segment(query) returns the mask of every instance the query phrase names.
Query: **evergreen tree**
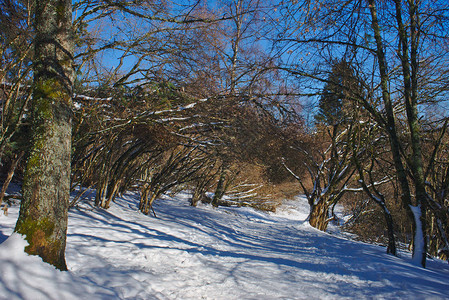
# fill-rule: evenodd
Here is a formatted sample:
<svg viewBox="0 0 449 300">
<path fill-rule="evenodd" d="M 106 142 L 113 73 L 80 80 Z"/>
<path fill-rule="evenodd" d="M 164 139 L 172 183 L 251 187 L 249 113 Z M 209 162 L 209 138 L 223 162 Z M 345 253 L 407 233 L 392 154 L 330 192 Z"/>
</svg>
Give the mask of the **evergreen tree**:
<svg viewBox="0 0 449 300">
<path fill-rule="evenodd" d="M 326 80 L 326 84 L 323 89 L 319 102 L 319 110 L 315 118 L 317 123 L 328 125 L 337 125 L 346 122 L 352 115 L 351 107 L 353 107 L 351 99 L 355 93 L 359 96 L 361 91 L 359 81 L 356 77 L 350 63 L 343 59 L 334 63 L 332 67 L 331 72 Z"/>
</svg>

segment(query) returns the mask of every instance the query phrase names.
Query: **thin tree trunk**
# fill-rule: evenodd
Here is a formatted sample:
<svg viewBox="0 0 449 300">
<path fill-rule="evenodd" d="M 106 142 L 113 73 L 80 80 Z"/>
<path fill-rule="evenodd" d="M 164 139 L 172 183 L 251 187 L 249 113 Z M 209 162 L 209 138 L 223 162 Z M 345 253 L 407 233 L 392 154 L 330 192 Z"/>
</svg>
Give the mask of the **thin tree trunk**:
<svg viewBox="0 0 449 300">
<path fill-rule="evenodd" d="M 102 179 L 101 178 L 97 184 L 96 190 L 95 205 L 95 206 L 103 208 L 106 201 L 106 195 L 108 188 L 108 183 L 107 179 L 103 178 Z"/>
<path fill-rule="evenodd" d="M 82 191 L 77 194 L 72 200 L 69 205 L 69 208 L 71 208 L 75 206 L 77 202 L 81 199 L 82 196 L 91 189 L 92 185 L 90 185 L 90 186 L 86 188 Z M 81 190 L 81 187 L 80 188 Z"/>
<path fill-rule="evenodd" d="M 219 180 L 218 180 L 214 195 L 211 203 L 212 203 L 213 206 L 218 206 L 218 202 L 222 199 L 225 193 L 225 183 L 226 177 L 225 173 L 225 169 L 222 165 L 221 170 Z"/>
<path fill-rule="evenodd" d="M 368 0 L 370 10 L 372 19 L 372 26 L 376 43 L 376 55 L 378 59 L 378 63 L 381 80 L 382 98 L 385 105 L 385 109 L 387 117 L 387 129 L 388 134 L 397 177 L 401 188 L 401 199 L 402 205 L 406 211 L 412 225 L 412 230 L 415 235 L 421 233 L 424 234 L 423 227 L 426 223 L 420 221 L 412 205 L 412 201 L 411 192 L 406 172 L 401 158 L 400 149 L 400 144 L 397 132 L 393 107 L 388 88 L 388 83 L 389 79 L 387 71 L 387 65 L 380 30 L 380 28 L 377 17 L 377 11 L 374 0 Z M 416 256 L 419 252 L 414 252 L 419 248 L 417 243 L 424 237 L 418 237 L 418 241 L 415 236 L 414 243 L 416 246 L 413 251 L 414 260 L 416 260 Z M 425 255 L 420 254 L 421 265 L 425 267 Z M 417 192 L 421 193 L 422 191 L 420 187 L 418 187 Z M 422 195 L 416 195 L 419 200 Z M 424 240 L 420 245 L 426 244 Z"/>
<path fill-rule="evenodd" d="M 387 253 L 396 256 L 397 254 L 396 243 L 394 233 L 394 225 L 392 216 L 387 208 L 384 203 L 377 202 L 381 207 L 384 215 L 387 227 L 387 234 L 388 238 Z"/>
<path fill-rule="evenodd" d="M 159 191 L 158 191 L 151 193 L 151 197 L 149 201 L 145 212 L 143 213 L 148 214 L 149 214 L 150 208 L 153 213 L 154 217 L 157 217 L 155 212 L 153 208 L 153 204 L 156 199 L 159 195 Z"/>
<path fill-rule="evenodd" d="M 23 156 L 25 152 L 23 151 L 19 152 L 21 153 L 15 155 L 15 157 L 12 162 L 11 166 L 6 179 L 5 180 L 3 184 L 2 189 L 0 193 L 0 207 L 2 203 L 7 189 L 13 177 L 17 166 L 19 162 Z"/>
<path fill-rule="evenodd" d="M 23 185 L 23 199 L 21 203 L 20 212 L 15 231 L 23 235 L 29 244 L 25 249 L 27 253 L 40 256 L 44 261 L 49 263 L 61 270 L 67 270 L 65 259 L 66 236 L 70 189 L 72 109 L 73 63 L 72 2 L 68 0 L 49 0 L 47 1 L 36 1 L 35 22 L 36 31 L 35 48 L 33 93 L 32 107 L 33 137 L 30 155 L 28 158 Z"/>
<path fill-rule="evenodd" d="M 200 186 L 200 184 L 198 184 L 193 190 L 192 197 L 190 201 L 191 206 L 196 207 L 198 203 L 201 199 L 202 193 L 204 192 L 203 190 Z"/>
<path fill-rule="evenodd" d="M 115 181 L 112 187 L 108 188 L 107 199 L 105 203 L 103 208 L 107 209 L 109 208 L 111 203 L 116 197 L 119 189 L 120 183 L 120 181 Z"/>
<path fill-rule="evenodd" d="M 402 19 L 402 1 L 395 0 L 396 16 L 399 32 L 399 38 L 401 46 L 401 51 L 399 54 L 401 60 L 404 85 L 404 94 L 408 125 L 410 130 L 410 138 L 412 151 L 411 164 L 411 170 L 413 174 L 413 180 L 415 187 L 416 206 L 410 206 L 415 218 L 415 236 L 413 248 L 413 260 L 425 268 L 426 262 L 427 243 L 426 228 L 426 219 L 425 217 L 426 209 L 425 205 L 426 201 L 426 197 L 424 171 L 421 148 L 420 131 L 417 102 L 417 81 L 416 76 L 418 71 L 417 52 L 417 45 L 418 41 L 416 5 L 414 0 L 409 1 L 410 8 L 411 32 L 411 53 L 409 56 L 408 46 L 409 44 L 407 34 Z"/>
<path fill-rule="evenodd" d="M 142 212 L 144 212 L 146 206 L 147 206 L 149 194 L 149 187 L 148 187 L 144 185 L 141 189 L 140 201 L 139 204 L 139 210 Z"/>
</svg>

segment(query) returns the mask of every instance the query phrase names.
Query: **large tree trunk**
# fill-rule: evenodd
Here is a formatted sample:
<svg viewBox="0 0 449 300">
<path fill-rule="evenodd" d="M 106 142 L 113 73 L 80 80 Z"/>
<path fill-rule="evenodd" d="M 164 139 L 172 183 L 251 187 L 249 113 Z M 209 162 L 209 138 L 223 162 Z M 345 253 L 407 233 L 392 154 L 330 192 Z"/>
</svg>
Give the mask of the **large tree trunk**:
<svg viewBox="0 0 449 300">
<path fill-rule="evenodd" d="M 40 256 L 44 261 L 49 263 L 61 270 L 67 270 L 65 259 L 65 250 L 70 187 L 72 100 L 73 66 L 73 37 L 71 32 L 72 10 L 72 2 L 68 0 L 49 0 L 47 1 L 36 1 L 35 24 L 36 30 L 34 76 L 32 108 L 33 137 L 30 155 L 28 158 L 23 185 L 23 198 L 15 231 L 24 235 L 29 244 L 25 249 L 27 253 Z"/>
<path fill-rule="evenodd" d="M 310 215 L 309 220 L 310 225 L 322 231 L 326 231 L 328 225 L 329 219 L 329 206 L 325 200 L 324 199 L 320 199 L 316 204 L 312 206 Z"/>
</svg>

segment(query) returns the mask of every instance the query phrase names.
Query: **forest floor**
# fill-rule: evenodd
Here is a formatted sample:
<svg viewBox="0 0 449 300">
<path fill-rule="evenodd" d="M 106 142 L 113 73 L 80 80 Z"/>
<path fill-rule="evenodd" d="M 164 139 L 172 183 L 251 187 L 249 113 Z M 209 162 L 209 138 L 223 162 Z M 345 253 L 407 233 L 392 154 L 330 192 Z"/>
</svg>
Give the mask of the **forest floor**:
<svg viewBox="0 0 449 300">
<path fill-rule="evenodd" d="M 201 205 L 196 208 L 189 206 L 187 192 L 157 200 L 154 207 L 158 218 L 138 213 L 138 193 L 129 193 L 115 201 L 108 210 L 94 208 L 87 201 L 70 210 L 66 256 L 69 272 L 61 272 L 42 262 L 40 258 L 23 254 L 25 242 L 21 236 L 12 233 L 18 214 L 18 204 L 10 206 L 8 216 L 0 215 L 0 299 L 228 299 L 449 299 L 449 264 L 436 259 L 429 260 L 427 269 L 412 265 L 409 253 L 401 253 L 400 257 L 386 255 L 384 247 L 354 241 L 335 231 L 331 234 L 318 231 L 305 222 L 308 210 L 306 199 L 300 197 L 287 202 L 274 213 L 266 213 L 247 208 L 214 208 L 208 205 Z"/>
</svg>

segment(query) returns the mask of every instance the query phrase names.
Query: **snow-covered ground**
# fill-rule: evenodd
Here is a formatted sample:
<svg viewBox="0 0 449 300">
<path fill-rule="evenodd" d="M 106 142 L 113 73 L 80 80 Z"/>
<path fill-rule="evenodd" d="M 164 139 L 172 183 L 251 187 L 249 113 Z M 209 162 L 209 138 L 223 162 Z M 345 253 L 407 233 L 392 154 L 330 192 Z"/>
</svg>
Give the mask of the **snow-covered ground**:
<svg viewBox="0 0 449 300">
<path fill-rule="evenodd" d="M 23 254 L 24 241 L 19 235 L 11 235 L 18 215 L 18 207 L 10 207 L 8 216 L 0 216 L 0 270 L 0 299 L 236 299 L 443 299 L 449 299 L 449 264 L 438 260 L 429 260 L 427 270 L 412 265 L 408 253 L 399 258 L 387 255 L 384 248 L 344 239 L 340 236 L 319 232 L 304 222 L 308 210 L 306 201 L 300 198 L 285 205 L 274 214 L 268 214 L 245 208 L 213 208 L 209 206 L 189 207 L 187 194 L 180 194 L 172 198 L 167 197 L 157 201 L 155 208 L 158 218 L 143 215 L 137 211 L 137 194 L 129 194 L 117 200 L 109 210 L 96 209 L 86 205 L 70 211 L 67 247 L 67 261 L 70 272 L 59 272 L 36 257 Z"/>
</svg>

